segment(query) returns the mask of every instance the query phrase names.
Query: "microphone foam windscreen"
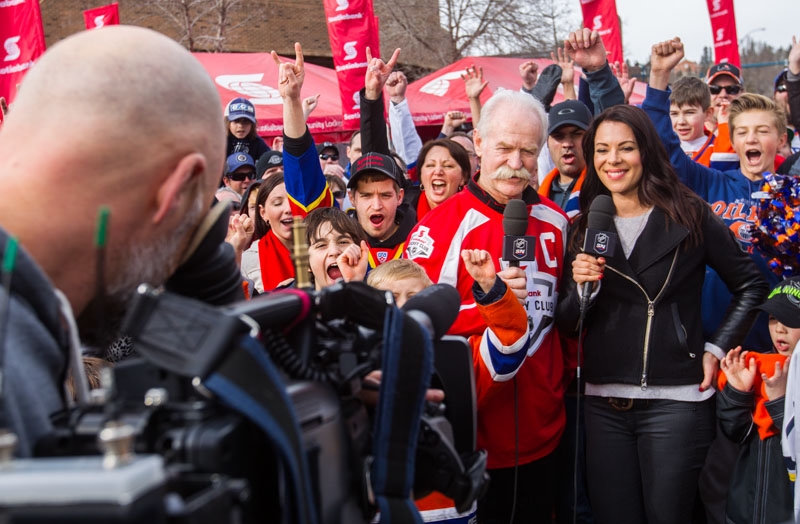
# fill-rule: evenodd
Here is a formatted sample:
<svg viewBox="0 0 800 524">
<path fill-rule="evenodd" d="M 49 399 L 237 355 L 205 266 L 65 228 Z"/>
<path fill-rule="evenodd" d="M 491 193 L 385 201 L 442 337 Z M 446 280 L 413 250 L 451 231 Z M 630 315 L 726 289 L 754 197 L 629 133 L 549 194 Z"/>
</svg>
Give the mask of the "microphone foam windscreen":
<svg viewBox="0 0 800 524">
<path fill-rule="evenodd" d="M 511 199 L 505 207 L 503 215 L 503 229 L 505 235 L 514 236 L 524 236 L 527 230 L 528 222 L 528 212 L 527 207 L 524 201 L 520 199 Z"/>
</svg>

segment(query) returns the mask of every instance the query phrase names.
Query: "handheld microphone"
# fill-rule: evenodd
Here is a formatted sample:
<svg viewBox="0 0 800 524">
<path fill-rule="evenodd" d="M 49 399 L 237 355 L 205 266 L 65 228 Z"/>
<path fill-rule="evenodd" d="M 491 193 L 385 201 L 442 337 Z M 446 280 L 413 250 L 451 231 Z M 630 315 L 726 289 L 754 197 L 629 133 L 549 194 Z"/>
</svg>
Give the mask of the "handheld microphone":
<svg viewBox="0 0 800 524">
<path fill-rule="evenodd" d="M 611 232 L 614 216 L 616 211 L 612 198 L 607 195 L 598 195 L 591 203 L 588 214 L 587 227 L 582 252 L 596 256 L 613 256 L 615 246 L 617 242 L 617 235 Z M 583 285 L 583 302 L 587 302 L 591 293 L 592 283 L 586 281 Z"/>
<path fill-rule="evenodd" d="M 504 210 L 503 217 L 503 222 L 504 237 L 502 259 L 508 261 L 510 267 L 519 267 L 521 261 L 531 261 L 535 260 L 535 237 L 524 235 L 527 230 L 529 217 L 527 207 L 524 201 L 520 199 L 513 199 L 509 201 Z"/>
<path fill-rule="evenodd" d="M 461 299 L 457 290 L 452 286 L 445 284 L 435 284 L 424 289 L 410 298 L 401 309 L 426 329 L 434 340 L 441 338 L 451 326 L 456 319 L 460 309 Z"/>
</svg>

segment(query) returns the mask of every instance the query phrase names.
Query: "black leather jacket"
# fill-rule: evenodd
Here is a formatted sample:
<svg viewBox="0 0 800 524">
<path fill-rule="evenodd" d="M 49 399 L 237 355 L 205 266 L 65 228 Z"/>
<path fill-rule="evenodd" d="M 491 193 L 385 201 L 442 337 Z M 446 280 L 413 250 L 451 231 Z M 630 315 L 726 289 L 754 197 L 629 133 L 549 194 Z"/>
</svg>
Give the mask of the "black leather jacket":
<svg viewBox="0 0 800 524">
<path fill-rule="evenodd" d="M 583 370 L 587 382 L 598 384 L 618 383 L 641 385 L 678 385 L 699 384 L 703 380 L 702 358 L 704 351 L 701 309 L 701 293 L 706 264 L 716 270 L 733 295 L 726 317 L 710 341 L 726 352 L 741 342 L 756 318 L 752 308 L 762 302 L 768 290 L 766 281 L 748 255 L 742 251 L 729 229 L 704 204 L 701 245 L 693 247 L 688 246 L 688 229 L 669 221 L 661 209 L 654 209 L 629 258 L 625 258 L 622 247 L 617 239 L 613 257 L 606 257 L 606 268 L 599 293 L 586 314 Z M 571 269 L 576 253 L 568 253 L 556 315 L 558 328 L 568 335 L 576 335 L 579 316 L 579 300 Z"/>
</svg>

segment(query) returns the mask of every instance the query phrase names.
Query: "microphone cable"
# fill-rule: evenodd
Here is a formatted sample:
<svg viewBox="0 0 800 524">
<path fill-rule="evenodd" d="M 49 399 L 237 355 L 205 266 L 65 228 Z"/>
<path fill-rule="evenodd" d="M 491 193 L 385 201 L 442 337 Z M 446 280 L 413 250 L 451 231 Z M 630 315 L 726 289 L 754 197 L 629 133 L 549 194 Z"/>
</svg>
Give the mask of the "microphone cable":
<svg viewBox="0 0 800 524">
<path fill-rule="evenodd" d="M 514 475 L 513 488 L 512 511 L 510 519 L 510 524 L 514 524 L 515 519 L 517 498 L 518 482 L 519 454 L 519 430 L 518 407 L 518 398 L 517 379 L 516 374 L 513 378 L 514 396 L 514 423 L 515 445 L 515 456 Z"/>
<path fill-rule="evenodd" d="M 581 389 L 581 376 L 582 348 L 584 336 L 584 323 L 589 300 L 587 296 L 586 298 L 581 298 L 581 304 L 585 301 L 586 307 L 581 307 L 578 326 L 577 361 L 575 382 L 576 384 L 576 395 L 575 400 L 576 404 L 575 423 L 575 442 L 573 476 L 573 524 L 577 524 L 578 488 L 579 455 L 580 443 L 580 421 Z"/>
</svg>

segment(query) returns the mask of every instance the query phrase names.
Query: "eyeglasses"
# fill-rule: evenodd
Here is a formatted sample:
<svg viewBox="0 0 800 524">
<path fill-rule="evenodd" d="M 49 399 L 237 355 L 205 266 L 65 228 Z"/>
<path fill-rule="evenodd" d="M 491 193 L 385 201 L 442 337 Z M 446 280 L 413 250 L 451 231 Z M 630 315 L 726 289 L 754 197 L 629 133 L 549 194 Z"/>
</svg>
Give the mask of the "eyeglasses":
<svg viewBox="0 0 800 524">
<path fill-rule="evenodd" d="M 787 90 L 787 85 L 785 84 L 780 84 L 782 85 L 778 85 L 775 89 L 776 92 L 786 92 Z"/>
<path fill-rule="evenodd" d="M 244 179 L 254 180 L 256 176 L 256 172 L 235 172 L 229 174 L 228 177 L 233 180 L 239 182 L 246 180 Z"/>
<path fill-rule="evenodd" d="M 739 94 L 742 88 L 742 85 L 729 85 L 725 86 L 713 85 L 709 85 L 708 88 L 712 95 L 716 95 L 720 94 L 723 88 L 727 94 L 732 95 Z"/>
<path fill-rule="evenodd" d="M 324 153 L 319 155 L 320 159 L 325 160 L 331 159 L 335 161 L 339 161 L 339 155 L 334 153 L 335 154 L 330 154 Z"/>
<path fill-rule="evenodd" d="M 336 191 L 332 192 L 332 194 L 335 199 L 343 199 L 345 196 L 345 192 L 343 191 Z"/>
</svg>

